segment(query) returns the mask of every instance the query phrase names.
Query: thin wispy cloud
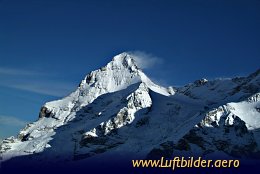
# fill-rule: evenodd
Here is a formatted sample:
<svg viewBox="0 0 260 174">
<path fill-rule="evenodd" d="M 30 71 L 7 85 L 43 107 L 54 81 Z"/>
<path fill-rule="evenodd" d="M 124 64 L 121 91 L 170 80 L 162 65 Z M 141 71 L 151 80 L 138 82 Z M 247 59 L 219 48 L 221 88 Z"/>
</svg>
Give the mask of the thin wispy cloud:
<svg viewBox="0 0 260 174">
<path fill-rule="evenodd" d="M 17 135 L 17 132 L 25 126 L 29 121 L 24 120 L 16 117 L 3 115 L 0 115 L 0 142 L 2 138 L 3 139 L 4 139 L 11 136 L 16 135 Z"/>
<path fill-rule="evenodd" d="M 139 67 L 140 68 L 142 69 L 146 69 L 151 68 L 157 64 L 162 64 L 163 62 L 163 60 L 158 57 L 155 56 L 149 53 L 142 51 L 132 51 L 128 52 L 134 59 Z"/>
<path fill-rule="evenodd" d="M 12 68 L 0 67 L 0 75 L 4 75 L 19 76 L 33 76 L 46 75 L 45 73 L 33 71 L 28 70 L 18 69 Z"/>
<path fill-rule="evenodd" d="M 142 69 L 143 70 L 149 70 L 145 73 L 148 73 L 150 79 L 157 84 L 163 86 L 169 86 L 166 82 L 166 80 L 165 79 L 158 76 L 158 73 L 165 73 L 164 69 L 162 69 L 164 64 L 164 59 L 158 57 L 152 54 L 142 51 L 132 51 L 128 52 L 134 59 L 138 67 Z M 156 74 L 155 74 L 152 72 L 156 72 Z M 160 75 L 161 77 L 161 74 Z"/>
<path fill-rule="evenodd" d="M 0 125 L 15 126 L 20 126 L 18 127 L 23 126 L 25 126 L 28 122 L 29 121 L 22 120 L 15 117 L 10 116 L 6 116 L 0 115 Z"/>
<path fill-rule="evenodd" d="M 48 82 L 44 81 L 44 82 L 32 84 L 27 83 L 17 84 L 8 85 L 8 87 L 14 88 L 16 89 L 28 91 L 37 93 L 47 95 L 59 97 L 64 97 L 64 96 L 69 94 L 75 86 L 73 84 L 65 83 L 58 83 Z M 46 82 L 47 84 L 44 83 Z"/>
<path fill-rule="evenodd" d="M 0 68 L 0 86 L 16 89 L 32 92 L 40 94 L 53 96 L 58 97 L 62 97 L 69 94 L 76 87 L 75 84 L 68 82 L 61 81 L 59 80 L 57 75 L 50 74 L 43 72 L 39 72 L 30 70 L 20 69 L 1 67 Z"/>
</svg>

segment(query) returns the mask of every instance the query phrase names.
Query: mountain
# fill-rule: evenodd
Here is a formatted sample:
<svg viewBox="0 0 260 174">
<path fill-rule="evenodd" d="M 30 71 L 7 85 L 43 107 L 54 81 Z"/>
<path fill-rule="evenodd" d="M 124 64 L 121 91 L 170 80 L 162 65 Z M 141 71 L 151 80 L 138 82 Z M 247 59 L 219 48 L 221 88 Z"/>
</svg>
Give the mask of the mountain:
<svg viewBox="0 0 260 174">
<path fill-rule="evenodd" d="M 52 165 L 61 164 L 74 166 L 92 164 L 93 161 L 110 161 L 114 164 L 123 159 L 154 159 L 162 157 L 183 156 L 194 156 L 213 157 L 221 155 L 225 157 L 259 161 L 260 129 L 260 70 L 246 77 L 238 77 L 227 79 L 218 79 L 210 81 L 201 79 L 181 87 L 162 87 L 152 82 L 137 65 L 133 55 L 128 53 L 123 53 L 116 56 L 106 66 L 91 72 L 82 80 L 77 89 L 68 96 L 60 100 L 49 102 L 42 106 L 37 121 L 29 124 L 21 130 L 17 137 L 11 137 L 4 140 L 0 146 L 0 157 L 2 168 L 7 170 L 22 163 L 21 168 L 29 169 L 33 166 Z"/>
</svg>

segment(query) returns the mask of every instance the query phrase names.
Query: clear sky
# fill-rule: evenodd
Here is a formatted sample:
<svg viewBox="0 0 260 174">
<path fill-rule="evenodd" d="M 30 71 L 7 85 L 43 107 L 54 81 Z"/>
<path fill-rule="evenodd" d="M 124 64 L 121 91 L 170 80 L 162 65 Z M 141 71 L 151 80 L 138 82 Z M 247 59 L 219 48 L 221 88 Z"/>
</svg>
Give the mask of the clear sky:
<svg viewBox="0 0 260 174">
<path fill-rule="evenodd" d="M 141 51 L 157 60 L 152 67 L 144 70 L 151 78 L 163 85 L 183 85 L 203 77 L 211 79 L 221 77 L 228 77 L 246 75 L 260 68 L 260 0 L 173 0 L 169 1 L 161 0 L 98 0 L 0 0 L 0 139 L 11 135 L 15 135 L 26 122 L 36 120 L 41 106 L 47 101 L 59 98 L 74 90 L 87 73 L 104 65 L 114 56 L 125 51 Z"/>
</svg>

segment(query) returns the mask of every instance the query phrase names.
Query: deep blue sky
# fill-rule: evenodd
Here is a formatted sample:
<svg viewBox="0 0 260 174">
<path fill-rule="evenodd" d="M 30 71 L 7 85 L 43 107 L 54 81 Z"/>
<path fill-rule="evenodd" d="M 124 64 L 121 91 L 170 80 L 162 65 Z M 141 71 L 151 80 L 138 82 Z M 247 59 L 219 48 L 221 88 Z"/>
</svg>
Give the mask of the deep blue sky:
<svg viewBox="0 0 260 174">
<path fill-rule="evenodd" d="M 260 0 L 234 0 L 174 0 L 170 1 L 156 0 L 145 1 L 141 0 L 118 1 L 114 0 L 106 1 L 86 0 L 0 0 L 0 138 L 14 134 L 27 121 L 36 120 L 41 105 L 48 101 L 59 98 L 74 90 L 82 79 L 89 71 L 94 70 L 106 64 L 114 56 L 124 51 L 143 51 L 160 59 L 160 63 L 157 63 L 149 69 L 144 70 L 152 79 L 165 85 L 183 85 L 203 77 L 211 79 L 219 77 L 231 77 L 237 75 L 246 75 L 258 69 L 260 64 Z"/>
</svg>

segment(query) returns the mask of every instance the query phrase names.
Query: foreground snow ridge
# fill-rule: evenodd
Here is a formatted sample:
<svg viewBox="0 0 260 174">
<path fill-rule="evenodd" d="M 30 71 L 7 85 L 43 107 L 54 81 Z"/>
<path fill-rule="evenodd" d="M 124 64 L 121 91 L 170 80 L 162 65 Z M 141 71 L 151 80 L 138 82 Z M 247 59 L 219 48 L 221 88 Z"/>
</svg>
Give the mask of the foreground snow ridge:
<svg viewBox="0 0 260 174">
<path fill-rule="evenodd" d="M 116 154 L 118 158 L 126 156 L 133 159 L 142 158 L 168 156 L 178 153 L 183 154 L 197 154 L 201 156 L 208 156 L 220 153 L 230 157 L 259 158 L 260 130 L 260 70 L 246 77 L 208 81 L 204 79 L 198 80 L 182 87 L 162 87 L 152 82 L 137 65 L 133 55 L 125 52 L 116 56 L 105 66 L 88 74 L 81 82 L 78 88 L 68 96 L 60 100 L 49 102 L 42 106 L 37 121 L 29 124 L 21 130 L 17 137 L 11 137 L 4 140 L 0 146 L 0 160 L 3 165 L 7 162 L 12 163 L 12 159 L 19 156 L 42 163 L 65 162 L 81 162 Z"/>
</svg>

